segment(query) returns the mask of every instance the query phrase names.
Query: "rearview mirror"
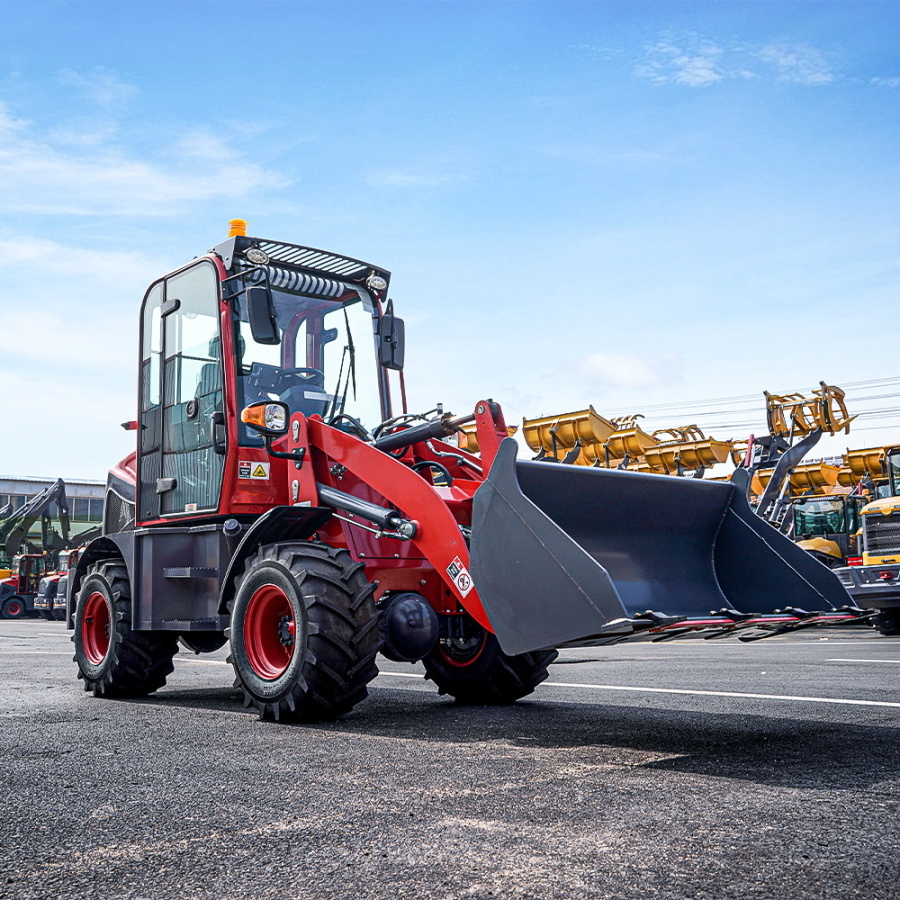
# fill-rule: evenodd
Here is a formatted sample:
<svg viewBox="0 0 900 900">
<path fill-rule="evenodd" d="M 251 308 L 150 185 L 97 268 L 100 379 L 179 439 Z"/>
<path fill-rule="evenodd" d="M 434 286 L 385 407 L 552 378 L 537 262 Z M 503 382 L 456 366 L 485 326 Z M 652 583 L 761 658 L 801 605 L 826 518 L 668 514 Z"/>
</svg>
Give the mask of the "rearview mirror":
<svg viewBox="0 0 900 900">
<path fill-rule="evenodd" d="M 405 328 L 404 321 L 394 315 L 392 301 L 389 300 L 386 311 L 379 322 L 378 333 L 380 339 L 379 346 L 379 360 L 382 366 L 389 369 L 402 370 L 404 363 L 405 335 Z"/>
<path fill-rule="evenodd" d="M 281 341 L 270 291 L 267 285 L 254 285 L 246 289 L 246 300 L 248 319 L 252 336 L 256 343 L 266 345 L 278 345 Z"/>
</svg>

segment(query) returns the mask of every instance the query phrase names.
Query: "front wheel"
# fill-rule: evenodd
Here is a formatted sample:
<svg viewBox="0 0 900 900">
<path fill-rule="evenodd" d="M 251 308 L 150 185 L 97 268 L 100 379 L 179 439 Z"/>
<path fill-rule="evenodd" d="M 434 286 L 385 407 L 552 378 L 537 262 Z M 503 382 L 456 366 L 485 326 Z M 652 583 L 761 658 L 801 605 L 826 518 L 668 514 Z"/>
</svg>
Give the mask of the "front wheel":
<svg viewBox="0 0 900 900">
<path fill-rule="evenodd" d="M 13 595 L 5 599 L 0 606 L 0 618 L 7 619 L 16 619 L 25 617 L 27 611 L 27 607 L 23 598 Z"/>
<path fill-rule="evenodd" d="M 900 610 L 896 609 L 881 610 L 880 612 L 869 620 L 873 627 L 881 634 L 885 636 L 900 636 Z"/>
<path fill-rule="evenodd" d="M 374 659 L 381 644 L 372 586 L 364 576 L 362 564 L 354 561 L 348 552 L 311 541 L 262 546 L 248 561 L 243 574 L 239 577 L 231 606 L 231 660 L 247 706 L 254 705 L 262 718 L 269 714 L 276 720 L 313 721 L 330 720 L 346 713 L 367 696 L 367 684 L 378 674 Z"/>
<path fill-rule="evenodd" d="M 87 691 L 93 691 L 95 696 L 118 697 L 144 696 L 165 685 L 167 675 L 173 671 L 173 658 L 177 650 L 177 636 L 169 632 L 131 631 L 131 594 L 127 568 L 121 560 L 97 562 L 90 568 L 79 593 L 75 615 L 75 629 L 72 639 L 75 645 L 75 660 Z"/>
<path fill-rule="evenodd" d="M 442 639 L 436 648 L 423 661 L 427 678 L 435 682 L 441 694 L 450 694 L 459 704 L 474 705 L 508 705 L 531 693 L 548 675 L 548 667 L 558 656 L 557 650 L 547 650 L 510 656 L 502 652 L 496 637 L 466 617 L 464 630 L 456 636 Z"/>
</svg>

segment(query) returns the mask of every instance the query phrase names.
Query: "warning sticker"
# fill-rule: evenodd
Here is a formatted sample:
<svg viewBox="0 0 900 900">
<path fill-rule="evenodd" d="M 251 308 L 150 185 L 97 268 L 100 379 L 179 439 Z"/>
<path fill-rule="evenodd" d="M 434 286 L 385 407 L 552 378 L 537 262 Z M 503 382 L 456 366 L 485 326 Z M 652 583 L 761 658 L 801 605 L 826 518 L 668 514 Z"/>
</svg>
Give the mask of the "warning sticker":
<svg viewBox="0 0 900 900">
<path fill-rule="evenodd" d="M 268 480 L 270 476 L 270 463 L 266 462 L 244 461 L 239 461 L 238 466 L 238 479 L 249 479 Z"/>
<path fill-rule="evenodd" d="M 473 587 L 472 579 L 459 557 L 456 557 L 447 569 L 447 572 L 454 583 L 461 596 L 466 597 Z"/>
</svg>

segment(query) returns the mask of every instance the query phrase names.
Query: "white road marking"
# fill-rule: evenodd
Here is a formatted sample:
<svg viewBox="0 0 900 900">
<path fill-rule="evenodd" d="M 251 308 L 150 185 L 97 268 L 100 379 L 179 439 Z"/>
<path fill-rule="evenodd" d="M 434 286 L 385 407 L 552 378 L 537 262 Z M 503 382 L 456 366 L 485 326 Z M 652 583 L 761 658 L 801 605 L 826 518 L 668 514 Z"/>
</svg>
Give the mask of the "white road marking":
<svg viewBox="0 0 900 900">
<path fill-rule="evenodd" d="M 900 660 L 896 659 L 868 659 L 836 658 L 829 658 L 825 661 L 844 662 L 869 663 L 887 663 L 900 664 Z"/>
<path fill-rule="evenodd" d="M 856 699 L 829 698 L 733 692 L 644 687 L 604 685 L 577 683 L 564 683 L 544 681 L 541 686 L 610 691 L 639 692 L 696 696 L 706 696 L 785 701 L 885 707 L 900 709 L 900 702 L 892 702 Z M 382 676 L 415 678 L 424 679 L 423 675 L 408 673 L 380 672 Z"/>
<path fill-rule="evenodd" d="M 183 663 L 213 665 L 230 665 L 226 660 L 212 660 L 187 657 L 175 656 L 173 660 Z"/>
<path fill-rule="evenodd" d="M 900 702 L 893 702 L 853 699 L 809 697 L 801 696 L 698 690 L 625 686 L 598 685 L 569 683 L 543 682 L 544 686 L 589 689 L 596 690 L 641 692 L 699 696 L 707 696 L 803 702 L 887 707 L 900 709 Z"/>
</svg>

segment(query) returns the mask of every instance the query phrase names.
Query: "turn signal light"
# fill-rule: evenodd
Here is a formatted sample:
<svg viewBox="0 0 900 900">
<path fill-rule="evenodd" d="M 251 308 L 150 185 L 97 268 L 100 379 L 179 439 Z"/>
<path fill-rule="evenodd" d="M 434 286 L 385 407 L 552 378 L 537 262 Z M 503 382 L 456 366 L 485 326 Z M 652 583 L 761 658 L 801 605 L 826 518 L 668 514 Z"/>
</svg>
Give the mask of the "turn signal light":
<svg viewBox="0 0 900 900">
<path fill-rule="evenodd" d="M 267 402 L 263 401 L 244 408 L 241 413 L 241 421 L 253 428 L 262 432 L 272 434 L 282 434 L 286 432 L 288 427 L 288 409 L 285 404 L 278 402 Z"/>
</svg>

